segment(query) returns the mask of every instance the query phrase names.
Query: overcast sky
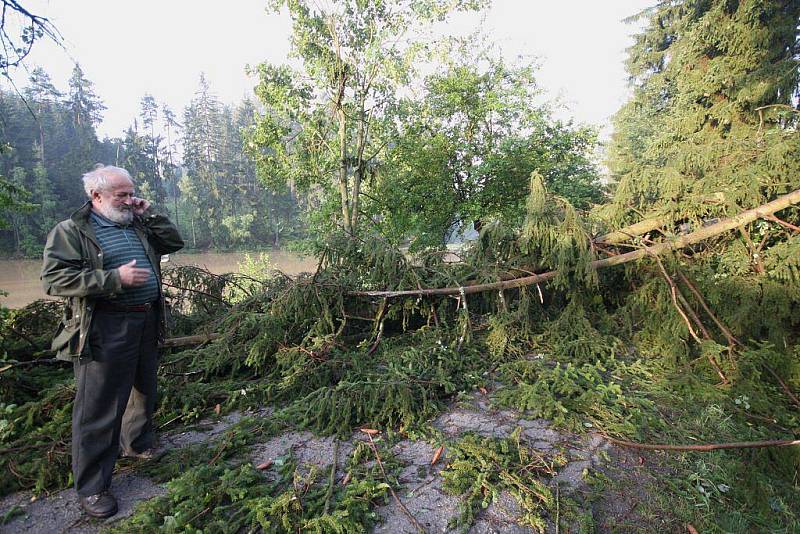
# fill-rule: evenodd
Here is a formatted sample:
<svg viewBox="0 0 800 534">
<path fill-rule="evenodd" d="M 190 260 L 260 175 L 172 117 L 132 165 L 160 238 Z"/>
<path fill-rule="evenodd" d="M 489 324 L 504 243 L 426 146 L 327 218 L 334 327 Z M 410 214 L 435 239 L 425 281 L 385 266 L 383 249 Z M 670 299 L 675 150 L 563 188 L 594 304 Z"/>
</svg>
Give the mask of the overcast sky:
<svg viewBox="0 0 800 534">
<path fill-rule="evenodd" d="M 289 19 L 287 14 L 275 14 L 266 10 L 266 0 L 232 0 L 225 2 L 198 0 L 28 0 L 23 3 L 30 11 L 50 18 L 64 36 L 67 52 L 45 42 L 36 45 L 28 65 L 42 65 L 59 88 L 65 88 L 74 61 L 78 61 L 107 107 L 99 136 L 119 136 L 138 114 L 140 99 L 146 92 L 173 108 L 178 117 L 197 89 L 199 74 L 204 71 L 212 89 L 224 102 L 234 103 L 251 94 L 255 82 L 245 74 L 245 66 L 263 62 L 284 63 L 288 52 Z M 559 98 L 567 107 L 559 115 L 573 117 L 576 121 L 600 126 L 608 134 L 608 119 L 626 99 L 627 88 L 623 63 L 635 26 L 624 24 L 621 20 L 653 4 L 656 0 L 495 0 L 491 10 L 483 16 L 459 16 L 452 25 L 453 33 L 468 33 L 480 25 L 509 60 L 521 55 L 536 58 L 541 66 L 537 79 L 551 98 Z M 24 85 L 27 74 L 18 70 L 14 77 Z"/>
</svg>

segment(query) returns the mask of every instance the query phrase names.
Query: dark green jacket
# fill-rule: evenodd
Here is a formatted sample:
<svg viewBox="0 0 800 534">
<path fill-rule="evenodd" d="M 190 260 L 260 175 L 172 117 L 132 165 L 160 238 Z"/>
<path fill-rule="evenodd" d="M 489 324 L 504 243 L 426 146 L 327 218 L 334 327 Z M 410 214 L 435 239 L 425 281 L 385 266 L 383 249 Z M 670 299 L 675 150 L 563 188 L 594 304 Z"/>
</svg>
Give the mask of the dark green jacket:
<svg viewBox="0 0 800 534">
<path fill-rule="evenodd" d="M 98 243 L 90 221 L 91 203 L 87 202 L 67 219 L 56 225 L 48 236 L 44 251 L 41 277 L 46 294 L 66 298 L 64 315 L 52 343 L 52 349 L 56 351 L 58 359 L 71 360 L 91 357 L 90 345 L 86 342 L 89 335 L 95 300 L 110 297 L 122 290 L 119 270 L 103 270 L 103 253 Z M 143 216 L 134 218 L 134 229 L 139 236 L 157 277 L 162 301 L 162 313 L 159 333 L 162 341 L 165 333 L 165 310 L 161 285 L 160 260 L 161 255 L 174 252 L 182 248 L 184 244 L 175 226 L 164 216 L 154 214 L 148 211 Z"/>
</svg>

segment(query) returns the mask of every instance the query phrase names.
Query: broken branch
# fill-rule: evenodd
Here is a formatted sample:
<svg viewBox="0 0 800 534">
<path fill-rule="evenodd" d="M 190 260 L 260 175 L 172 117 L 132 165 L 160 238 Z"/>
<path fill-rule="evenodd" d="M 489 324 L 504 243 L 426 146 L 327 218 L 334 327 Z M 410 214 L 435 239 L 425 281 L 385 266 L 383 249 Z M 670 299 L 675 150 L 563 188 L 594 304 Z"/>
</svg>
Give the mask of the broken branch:
<svg viewBox="0 0 800 534">
<path fill-rule="evenodd" d="M 800 445 L 800 440 L 777 440 L 723 443 L 694 445 L 650 444 L 640 443 L 617 439 L 603 434 L 599 434 L 608 441 L 617 445 L 625 447 L 646 450 L 696 451 L 707 451 L 727 449 L 754 448 L 781 447 Z"/>
<path fill-rule="evenodd" d="M 658 255 L 692 245 L 728 231 L 736 229 L 757 219 L 781 210 L 792 205 L 800 203 L 800 190 L 796 190 L 766 204 L 739 214 L 680 237 L 645 248 L 591 262 L 592 269 L 600 269 L 639 260 L 651 254 Z M 467 294 L 522 287 L 549 281 L 558 275 L 557 270 L 506 281 L 457 287 L 410 290 L 378 291 L 351 291 L 346 294 L 352 296 L 375 297 L 432 296 L 458 295 L 463 292 Z"/>
</svg>

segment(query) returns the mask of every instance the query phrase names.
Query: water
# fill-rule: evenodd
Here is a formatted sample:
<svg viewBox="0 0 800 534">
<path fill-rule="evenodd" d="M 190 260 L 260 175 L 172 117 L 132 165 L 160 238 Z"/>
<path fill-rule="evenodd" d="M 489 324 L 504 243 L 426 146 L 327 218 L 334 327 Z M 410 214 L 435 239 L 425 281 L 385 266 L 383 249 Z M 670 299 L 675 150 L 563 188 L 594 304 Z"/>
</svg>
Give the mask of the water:
<svg viewBox="0 0 800 534">
<path fill-rule="evenodd" d="M 20 308 L 37 299 L 48 298 L 44 293 L 39 278 L 41 267 L 41 260 L 0 260 L 0 290 L 7 292 L 8 296 L 0 296 L 0 305 L 10 308 Z M 179 252 L 171 255 L 168 265 L 195 265 L 203 267 L 216 274 L 238 271 L 238 265 L 245 259 L 245 253 L 234 252 L 228 253 L 218 253 L 212 252 L 192 254 Z M 271 251 L 263 254 L 268 256 L 270 263 L 276 268 L 291 276 L 307 271 L 311 272 L 316 268 L 317 262 L 316 258 L 283 251 Z M 251 257 L 257 257 L 259 253 L 251 253 Z"/>
</svg>

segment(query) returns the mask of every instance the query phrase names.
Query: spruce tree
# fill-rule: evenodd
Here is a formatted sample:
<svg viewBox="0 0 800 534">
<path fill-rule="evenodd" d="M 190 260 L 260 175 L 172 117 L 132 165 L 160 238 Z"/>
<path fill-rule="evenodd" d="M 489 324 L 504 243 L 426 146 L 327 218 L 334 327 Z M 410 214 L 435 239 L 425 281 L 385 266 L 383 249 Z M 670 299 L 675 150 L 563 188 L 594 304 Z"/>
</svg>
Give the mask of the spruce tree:
<svg viewBox="0 0 800 534">
<path fill-rule="evenodd" d="M 800 137 L 797 132 L 798 114 L 795 105 L 800 73 L 797 23 L 800 16 L 800 3 L 792 0 L 666 0 L 637 16 L 649 20 L 629 51 L 627 66 L 633 88 L 633 98 L 617 113 L 610 153 L 610 166 L 616 187 L 613 209 L 608 211 L 616 224 L 653 216 L 668 222 L 691 221 L 729 215 L 761 204 L 800 186 Z"/>
</svg>

